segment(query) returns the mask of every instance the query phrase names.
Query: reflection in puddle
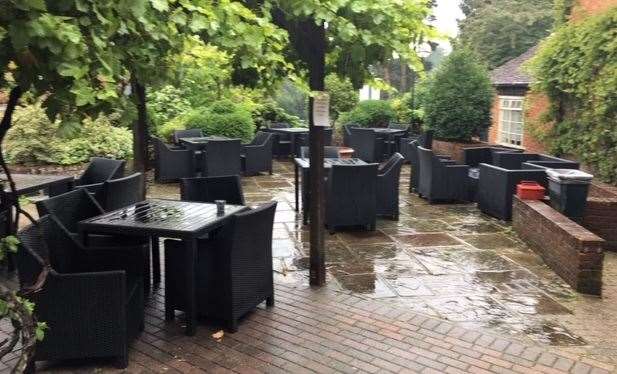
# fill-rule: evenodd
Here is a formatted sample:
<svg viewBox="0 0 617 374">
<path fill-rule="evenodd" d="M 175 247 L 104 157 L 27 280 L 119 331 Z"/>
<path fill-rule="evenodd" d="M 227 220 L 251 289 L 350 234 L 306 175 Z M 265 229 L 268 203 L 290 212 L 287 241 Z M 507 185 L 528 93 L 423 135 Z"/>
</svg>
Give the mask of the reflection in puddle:
<svg viewBox="0 0 617 374">
<path fill-rule="evenodd" d="M 564 345 L 573 346 L 582 345 L 586 345 L 587 343 L 583 338 L 572 333 L 566 329 L 566 328 L 551 321 L 544 321 L 536 325 L 525 328 L 524 333 L 536 341 L 546 344 L 563 346 Z"/>
</svg>

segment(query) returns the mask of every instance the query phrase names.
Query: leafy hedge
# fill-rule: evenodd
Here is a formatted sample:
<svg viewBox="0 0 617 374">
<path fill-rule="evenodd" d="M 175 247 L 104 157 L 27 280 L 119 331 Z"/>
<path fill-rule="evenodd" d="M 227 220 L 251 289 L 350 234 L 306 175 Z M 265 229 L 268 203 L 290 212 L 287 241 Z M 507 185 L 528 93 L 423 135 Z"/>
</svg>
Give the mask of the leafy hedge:
<svg viewBox="0 0 617 374">
<path fill-rule="evenodd" d="M 367 100 L 359 102 L 351 111 L 340 114 L 339 123 L 344 124 L 353 123 L 365 127 L 385 127 L 392 121 L 396 121 L 397 117 L 397 114 L 389 101 L 381 100 Z"/>
<path fill-rule="evenodd" d="M 440 139 L 462 141 L 469 141 L 491 125 L 491 108 L 493 97 L 493 89 L 486 68 L 478 62 L 474 54 L 465 48 L 459 47 L 452 52 L 428 79 L 426 87 L 427 91 L 423 100 L 426 125 L 435 131 L 435 136 Z"/>
<path fill-rule="evenodd" d="M 69 165 L 86 162 L 92 157 L 99 156 L 120 159 L 129 159 L 132 155 L 132 134 L 128 129 L 115 127 L 111 118 L 107 116 L 100 116 L 95 119 L 84 119 L 76 132 L 72 132 L 70 136 L 61 136 L 61 121 L 50 121 L 40 103 L 35 104 L 17 108 L 14 114 L 12 127 L 7 134 L 5 141 L 5 151 L 8 162 L 18 164 L 35 164 L 40 163 Z"/>
<path fill-rule="evenodd" d="M 596 174 L 603 179 L 613 183 L 617 181 L 617 7 L 606 13 L 591 17 L 580 23 L 569 23 L 559 28 L 545 41 L 530 64 L 530 68 L 537 82 L 533 88 L 546 94 L 551 102 L 550 108 L 541 118 L 541 123 L 531 124 L 537 136 L 549 146 L 555 154 L 573 154 L 595 169 Z M 554 126 L 545 126 L 548 122 Z"/>
<path fill-rule="evenodd" d="M 203 108 L 196 108 L 173 119 L 160 128 L 158 134 L 162 137 L 166 139 L 170 138 L 174 130 L 195 128 L 202 129 L 205 135 L 218 135 L 233 138 L 239 138 L 246 142 L 251 140 L 254 134 L 254 125 L 250 110 L 227 99 L 214 102 L 211 106 Z"/>
</svg>

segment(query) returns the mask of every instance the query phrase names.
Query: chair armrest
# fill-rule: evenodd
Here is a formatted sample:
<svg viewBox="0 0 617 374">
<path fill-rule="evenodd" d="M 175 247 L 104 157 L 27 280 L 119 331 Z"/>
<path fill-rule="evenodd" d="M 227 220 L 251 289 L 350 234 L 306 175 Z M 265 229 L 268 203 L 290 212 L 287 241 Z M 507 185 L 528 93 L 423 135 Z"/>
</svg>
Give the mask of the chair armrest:
<svg viewBox="0 0 617 374">
<path fill-rule="evenodd" d="M 91 195 L 95 195 L 102 189 L 103 183 L 102 181 L 101 183 L 97 183 L 85 185 L 76 185 L 75 188 L 82 188 L 87 190 Z"/>
</svg>

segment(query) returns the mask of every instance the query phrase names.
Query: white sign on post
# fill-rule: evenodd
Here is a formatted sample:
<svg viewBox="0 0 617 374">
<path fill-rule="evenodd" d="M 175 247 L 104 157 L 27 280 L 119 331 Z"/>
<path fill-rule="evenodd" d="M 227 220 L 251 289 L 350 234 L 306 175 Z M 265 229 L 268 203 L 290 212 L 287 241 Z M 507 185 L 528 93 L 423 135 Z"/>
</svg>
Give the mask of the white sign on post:
<svg viewBox="0 0 617 374">
<path fill-rule="evenodd" d="M 330 126 L 329 115 L 329 102 L 330 98 L 328 93 L 324 91 L 317 91 L 313 93 L 313 109 L 312 107 L 313 115 L 313 122 L 314 126 L 328 127 Z"/>
</svg>

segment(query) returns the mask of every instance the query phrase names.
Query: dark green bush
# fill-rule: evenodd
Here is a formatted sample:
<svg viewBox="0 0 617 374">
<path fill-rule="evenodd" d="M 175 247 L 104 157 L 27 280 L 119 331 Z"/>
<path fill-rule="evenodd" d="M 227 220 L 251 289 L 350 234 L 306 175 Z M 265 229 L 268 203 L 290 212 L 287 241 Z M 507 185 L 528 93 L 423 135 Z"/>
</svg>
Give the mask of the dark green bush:
<svg viewBox="0 0 617 374">
<path fill-rule="evenodd" d="M 426 125 L 435 131 L 435 136 L 440 139 L 460 141 L 469 141 L 491 125 L 491 108 L 493 97 L 493 89 L 486 69 L 469 50 L 461 47 L 454 50 L 428 79 L 427 84 L 427 91 L 423 101 Z"/>
<path fill-rule="evenodd" d="M 174 130 L 195 128 L 202 129 L 205 135 L 215 135 L 224 136 L 232 138 L 239 138 L 246 142 L 251 140 L 254 134 L 254 127 L 253 120 L 249 111 L 242 106 L 225 99 L 215 102 L 208 107 L 194 109 L 175 118 L 164 125 L 159 130 L 158 135 L 169 140 Z"/>
<path fill-rule="evenodd" d="M 353 123 L 365 127 L 386 127 L 392 121 L 396 121 L 397 114 L 389 101 L 381 100 L 367 100 L 359 102 L 357 106 L 350 111 L 342 114 L 341 115 L 338 122 L 342 124 Z"/>
</svg>

